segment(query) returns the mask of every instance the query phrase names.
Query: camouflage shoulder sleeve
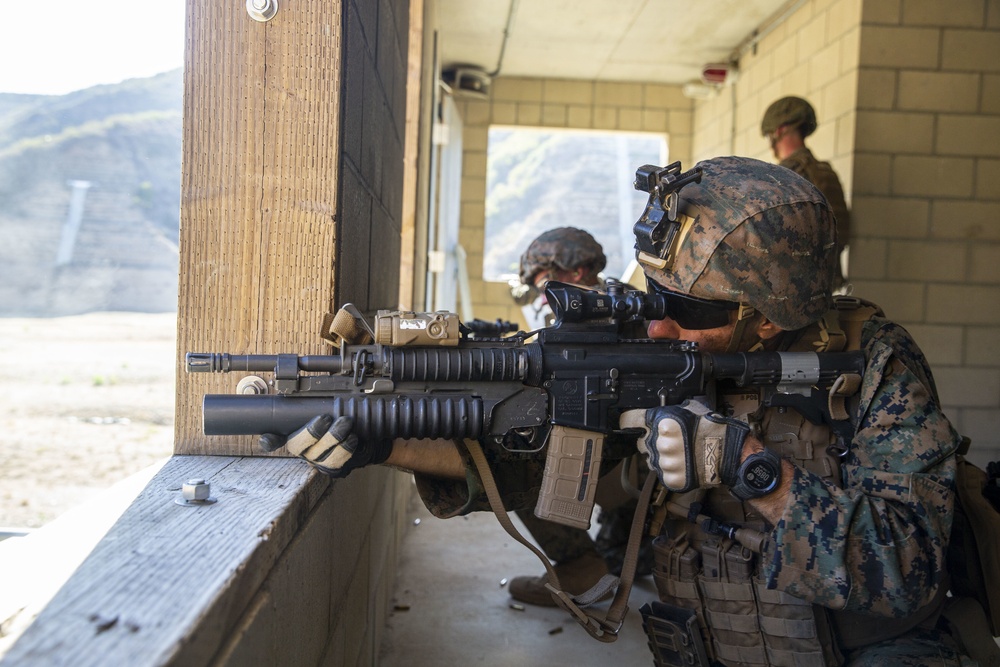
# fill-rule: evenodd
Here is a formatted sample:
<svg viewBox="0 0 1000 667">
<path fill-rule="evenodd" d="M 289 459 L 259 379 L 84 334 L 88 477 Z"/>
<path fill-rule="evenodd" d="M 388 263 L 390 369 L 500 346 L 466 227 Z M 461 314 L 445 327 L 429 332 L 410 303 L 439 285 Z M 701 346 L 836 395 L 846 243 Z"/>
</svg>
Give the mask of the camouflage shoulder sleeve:
<svg viewBox="0 0 1000 667">
<path fill-rule="evenodd" d="M 823 193 L 835 216 L 837 223 L 838 240 L 841 248 L 848 243 L 850 231 L 850 213 L 846 203 L 842 185 L 836 173 L 828 162 L 822 162 L 816 159 L 808 149 L 802 149 L 783 160 L 780 164 L 807 179 Z"/>
<path fill-rule="evenodd" d="M 420 474 L 414 474 L 417 491 L 428 510 L 439 519 L 463 515 L 475 511 L 491 511 L 480 476 L 467 450 L 461 448 L 467 478 L 463 481 L 443 479 Z M 540 488 L 545 459 L 536 454 L 512 452 L 494 446 L 484 447 L 484 452 L 498 488 L 505 508 L 509 511 L 533 508 Z"/>
<path fill-rule="evenodd" d="M 945 553 L 952 522 L 958 436 L 938 405 L 922 355 L 901 327 L 866 328 L 868 366 L 862 389 L 859 426 L 842 467 L 844 488 L 837 488 L 796 466 L 789 502 L 773 533 L 775 554 L 762 568 L 770 586 L 832 609 L 845 609 L 902 618 L 929 602 L 946 575 Z"/>
</svg>

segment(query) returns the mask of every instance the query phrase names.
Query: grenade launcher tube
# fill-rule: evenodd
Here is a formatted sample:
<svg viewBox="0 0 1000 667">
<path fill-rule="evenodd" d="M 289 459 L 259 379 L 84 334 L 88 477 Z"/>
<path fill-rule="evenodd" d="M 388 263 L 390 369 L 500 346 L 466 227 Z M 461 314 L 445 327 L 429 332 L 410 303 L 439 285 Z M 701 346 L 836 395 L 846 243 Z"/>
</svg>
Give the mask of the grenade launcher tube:
<svg viewBox="0 0 1000 667">
<path fill-rule="evenodd" d="M 354 432 L 365 439 L 406 438 L 477 438 L 481 436 L 484 422 L 484 405 L 481 398 L 465 395 L 442 396 L 438 395 L 413 396 L 395 395 L 302 396 L 208 394 L 203 399 L 203 427 L 205 435 L 255 435 L 265 433 L 288 435 L 319 414 L 329 414 L 335 417 L 346 415 L 354 418 Z"/>
</svg>

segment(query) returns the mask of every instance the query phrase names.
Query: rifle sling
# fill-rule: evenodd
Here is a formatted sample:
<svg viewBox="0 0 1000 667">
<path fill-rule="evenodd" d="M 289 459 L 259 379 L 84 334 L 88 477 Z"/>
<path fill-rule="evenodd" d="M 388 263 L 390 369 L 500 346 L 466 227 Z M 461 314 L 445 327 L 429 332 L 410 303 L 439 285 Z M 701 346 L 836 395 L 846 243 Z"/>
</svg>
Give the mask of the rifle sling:
<svg viewBox="0 0 1000 667">
<path fill-rule="evenodd" d="M 547 586 L 556 602 L 573 616 L 591 636 L 603 642 L 610 643 L 616 640 L 628 609 L 627 604 L 638 560 L 638 553 L 647 510 L 655 483 L 655 474 L 650 472 L 643 486 L 631 527 L 620 579 L 610 574 L 604 576 L 589 591 L 574 597 L 562 590 L 552 564 L 543 552 L 521 535 L 511 520 L 504 507 L 496 483 L 481 447 L 475 439 L 456 442 L 466 447 L 478 471 L 491 508 L 502 526 L 511 537 L 531 550 L 542 562 L 546 569 L 548 580 Z M 581 609 L 604 598 L 616 586 L 618 591 L 603 618 Z"/>
</svg>

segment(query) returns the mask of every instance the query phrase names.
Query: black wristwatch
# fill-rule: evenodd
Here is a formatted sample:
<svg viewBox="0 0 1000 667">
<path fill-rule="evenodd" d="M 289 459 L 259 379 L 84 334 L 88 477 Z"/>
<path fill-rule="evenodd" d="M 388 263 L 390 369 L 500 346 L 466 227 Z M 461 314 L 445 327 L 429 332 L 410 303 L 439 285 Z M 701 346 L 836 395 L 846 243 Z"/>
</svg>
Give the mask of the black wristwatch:
<svg viewBox="0 0 1000 667">
<path fill-rule="evenodd" d="M 781 479 L 782 466 L 780 457 L 773 451 L 765 449 L 762 451 L 753 453 L 744 460 L 738 469 L 735 477 L 735 481 L 730 488 L 731 493 L 737 498 L 744 501 L 765 495 L 775 490 L 780 483 Z"/>
</svg>

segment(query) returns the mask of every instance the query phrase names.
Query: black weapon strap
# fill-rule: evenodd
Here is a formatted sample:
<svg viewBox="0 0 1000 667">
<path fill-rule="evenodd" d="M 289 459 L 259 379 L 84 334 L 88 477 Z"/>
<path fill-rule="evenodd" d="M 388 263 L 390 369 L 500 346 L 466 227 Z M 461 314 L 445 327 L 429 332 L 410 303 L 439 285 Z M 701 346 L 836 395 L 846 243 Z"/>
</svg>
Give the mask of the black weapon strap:
<svg viewBox="0 0 1000 667">
<path fill-rule="evenodd" d="M 548 578 L 546 588 L 550 590 L 556 603 L 570 613 L 594 638 L 607 643 L 615 641 L 622 626 L 628 609 L 627 604 L 638 560 L 638 553 L 650 499 L 655 486 L 656 474 L 650 471 L 643 486 L 631 527 L 620 578 L 607 574 L 588 591 L 578 596 L 571 596 L 562 590 L 552 564 L 543 552 L 521 535 L 506 512 L 494 477 L 479 443 L 473 439 L 456 442 L 466 447 L 478 471 L 491 508 L 501 524 L 509 535 L 532 551 L 544 564 Z M 603 599 L 617 586 L 615 596 L 603 618 L 582 608 Z"/>
</svg>

